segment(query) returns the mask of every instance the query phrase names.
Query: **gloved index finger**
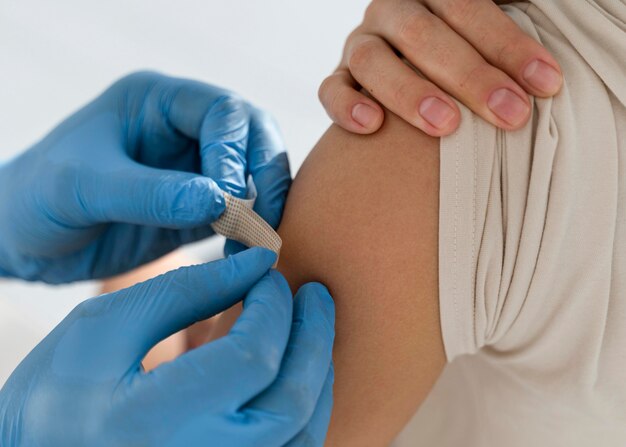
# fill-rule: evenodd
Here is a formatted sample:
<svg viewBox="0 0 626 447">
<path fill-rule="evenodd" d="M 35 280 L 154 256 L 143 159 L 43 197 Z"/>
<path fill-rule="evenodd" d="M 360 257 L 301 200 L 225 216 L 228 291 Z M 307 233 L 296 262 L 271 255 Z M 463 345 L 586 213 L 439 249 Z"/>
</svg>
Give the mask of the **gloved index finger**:
<svg viewBox="0 0 626 447">
<path fill-rule="evenodd" d="M 132 362 L 133 358 L 141 359 L 157 343 L 168 336 L 196 322 L 210 317 L 230 307 L 240 300 L 244 295 L 270 268 L 277 256 L 268 249 L 256 247 L 224 259 L 205 264 L 181 268 L 100 299 L 109 301 L 105 304 L 112 309 L 117 320 L 132 323 L 125 336 L 124 349 Z"/>
<path fill-rule="evenodd" d="M 163 405 L 170 405 L 182 413 L 181 401 L 191 417 L 195 417 L 206 407 L 219 408 L 228 414 L 237 412 L 239 407 L 266 388 L 275 379 L 288 340 L 292 314 L 292 296 L 285 279 L 277 271 L 271 271 L 249 291 L 245 299 L 243 312 L 228 335 L 183 354 L 175 360 L 158 367 L 139 380 L 135 390 L 137 399 L 157 395 Z"/>
</svg>

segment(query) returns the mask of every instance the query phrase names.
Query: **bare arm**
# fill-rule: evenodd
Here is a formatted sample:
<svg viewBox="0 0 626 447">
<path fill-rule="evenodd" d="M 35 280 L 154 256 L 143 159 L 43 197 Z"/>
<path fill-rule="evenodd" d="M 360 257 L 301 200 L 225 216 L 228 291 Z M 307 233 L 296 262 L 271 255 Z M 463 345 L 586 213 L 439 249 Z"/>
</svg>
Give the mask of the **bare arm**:
<svg viewBox="0 0 626 447">
<path fill-rule="evenodd" d="M 279 268 L 286 276 L 294 289 L 306 281 L 317 280 L 327 285 L 336 301 L 337 311 L 334 359 L 336 368 L 335 405 L 327 442 L 328 446 L 382 446 L 388 444 L 414 413 L 433 385 L 446 361 L 440 332 L 438 304 L 438 215 L 439 161 L 438 142 L 389 113 L 381 131 L 371 136 L 352 135 L 335 126 L 326 133 L 309 156 L 294 182 L 279 231 L 284 242 Z"/>
</svg>

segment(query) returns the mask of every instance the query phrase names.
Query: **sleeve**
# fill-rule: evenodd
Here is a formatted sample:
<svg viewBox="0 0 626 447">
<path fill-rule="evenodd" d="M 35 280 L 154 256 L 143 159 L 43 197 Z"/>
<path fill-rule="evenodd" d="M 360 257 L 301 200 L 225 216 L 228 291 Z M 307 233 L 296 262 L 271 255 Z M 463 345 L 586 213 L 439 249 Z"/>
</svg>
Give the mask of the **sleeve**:
<svg viewBox="0 0 626 447">
<path fill-rule="evenodd" d="M 596 75 L 558 33 L 534 26 L 519 10 L 514 19 L 558 57 L 564 69 L 565 85 L 558 97 L 533 101 L 533 117 L 524 129 L 514 132 L 498 130 L 462 106 L 462 124 L 455 134 L 441 139 L 440 151 L 439 291 L 441 325 L 447 359 L 487 349 L 491 355 L 532 364 L 539 368 L 565 368 L 573 358 L 597 356 L 602 339 L 611 292 L 611 267 L 618 209 L 619 148 L 610 93 Z"/>
</svg>

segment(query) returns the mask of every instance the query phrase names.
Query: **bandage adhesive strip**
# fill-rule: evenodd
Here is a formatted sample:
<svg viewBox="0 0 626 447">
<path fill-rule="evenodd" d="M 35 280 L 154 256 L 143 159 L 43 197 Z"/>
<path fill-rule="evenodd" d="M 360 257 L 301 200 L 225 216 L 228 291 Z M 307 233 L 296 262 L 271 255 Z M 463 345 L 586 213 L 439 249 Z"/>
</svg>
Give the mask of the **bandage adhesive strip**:
<svg viewBox="0 0 626 447">
<path fill-rule="evenodd" d="M 282 243 L 281 238 L 271 226 L 259 215 L 252 209 L 256 199 L 239 199 L 229 194 L 225 193 L 226 209 L 219 219 L 211 224 L 214 231 L 218 234 L 241 243 L 248 247 L 253 247 L 257 246 L 266 248 L 272 250 L 279 256 Z"/>
</svg>

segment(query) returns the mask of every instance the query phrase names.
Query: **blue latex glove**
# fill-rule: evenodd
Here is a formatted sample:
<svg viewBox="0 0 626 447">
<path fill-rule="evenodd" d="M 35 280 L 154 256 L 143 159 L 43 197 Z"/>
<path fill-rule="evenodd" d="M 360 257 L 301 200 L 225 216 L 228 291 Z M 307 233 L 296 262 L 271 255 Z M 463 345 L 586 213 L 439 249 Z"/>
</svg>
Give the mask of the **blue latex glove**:
<svg viewBox="0 0 626 447">
<path fill-rule="evenodd" d="M 136 73 L 120 80 L 92 102 L 69 118 L 28 151 L 0 168 L 0 275 L 57 283 L 112 276 L 157 258 L 181 245 L 212 235 L 209 224 L 223 213 L 225 203 L 221 189 L 245 197 L 247 176 L 253 177 L 258 196 L 255 208 L 272 226 L 278 226 L 290 180 L 288 161 L 278 130 L 269 116 L 225 90 L 193 81 L 166 77 L 155 73 Z"/>
<path fill-rule="evenodd" d="M 330 418 L 333 375 L 331 355 L 334 332 L 334 309 L 331 297 L 323 286 L 313 283 L 303 286 L 293 299 L 285 279 L 276 270 L 266 274 L 275 259 L 273 252 L 256 247 L 221 261 L 177 270 L 125 290 L 86 301 L 69 314 L 19 365 L 0 392 L 0 444 L 4 447 L 27 446 L 148 446 L 171 447 L 210 446 L 228 447 L 259 446 L 322 446 Z M 227 336 L 199 347 L 147 373 L 143 371 L 140 362 L 151 347 L 167 336 L 197 321 L 212 316 L 237 302 L 246 293 L 243 313 Z"/>
</svg>

